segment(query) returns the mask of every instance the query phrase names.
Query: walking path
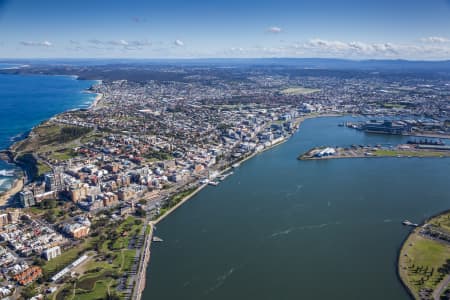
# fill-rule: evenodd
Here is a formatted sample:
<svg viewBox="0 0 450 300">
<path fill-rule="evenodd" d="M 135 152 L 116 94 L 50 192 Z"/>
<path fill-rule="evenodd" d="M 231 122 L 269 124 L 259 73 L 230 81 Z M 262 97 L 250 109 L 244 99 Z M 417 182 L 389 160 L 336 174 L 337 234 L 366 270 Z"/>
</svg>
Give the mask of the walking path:
<svg viewBox="0 0 450 300">
<path fill-rule="evenodd" d="M 447 275 L 439 284 L 435 289 L 433 292 L 433 299 L 436 300 L 440 300 L 440 297 L 441 295 L 449 284 L 450 284 L 450 275 Z"/>
</svg>

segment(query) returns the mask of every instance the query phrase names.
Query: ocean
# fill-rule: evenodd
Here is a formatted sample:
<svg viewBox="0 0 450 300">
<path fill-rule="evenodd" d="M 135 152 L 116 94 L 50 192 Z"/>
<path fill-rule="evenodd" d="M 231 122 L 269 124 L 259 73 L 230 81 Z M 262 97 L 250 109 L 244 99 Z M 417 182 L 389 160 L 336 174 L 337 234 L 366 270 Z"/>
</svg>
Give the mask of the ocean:
<svg viewBox="0 0 450 300">
<path fill-rule="evenodd" d="M 36 125 L 54 115 L 70 109 L 81 108 L 87 108 L 93 101 L 96 95 L 91 93 L 86 93 L 85 90 L 96 83 L 96 81 L 82 80 L 76 80 L 75 76 L 19 75 L 6 75 L 0 74 L 0 149 L 8 148 L 13 142 L 24 137 Z M 8 164 L 4 161 L 0 161 L 0 192 L 4 191 L 10 188 L 15 178 L 17 170 L 13 165 Z M 16 67 L 16 65 L 8 64 L 0 64 L 0 69 L 7 68 Z"/>
</svg>

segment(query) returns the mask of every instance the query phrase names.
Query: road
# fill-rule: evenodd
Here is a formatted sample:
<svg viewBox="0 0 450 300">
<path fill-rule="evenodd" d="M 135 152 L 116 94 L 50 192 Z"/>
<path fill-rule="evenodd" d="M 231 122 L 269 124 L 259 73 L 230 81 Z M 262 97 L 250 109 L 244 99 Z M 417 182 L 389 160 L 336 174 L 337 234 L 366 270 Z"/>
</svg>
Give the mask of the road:
<svg viewBox="0 0 450 300">
<path fill-rule="evenodd" d="M 439 284 L 434 290 L 432 295 L 434 300 L 440 300 L 440 296 L 444 291 L 446 288 L 450 283 L 450 275 L 447 275 Z"/>
</svg>

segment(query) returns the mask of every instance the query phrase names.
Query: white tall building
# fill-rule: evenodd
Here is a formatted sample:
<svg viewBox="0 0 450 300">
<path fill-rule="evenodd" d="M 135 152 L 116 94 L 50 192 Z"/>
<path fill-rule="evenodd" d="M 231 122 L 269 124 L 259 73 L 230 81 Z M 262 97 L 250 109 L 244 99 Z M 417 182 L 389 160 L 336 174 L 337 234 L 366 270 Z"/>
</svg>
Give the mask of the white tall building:
<svg viewBox="0 0 450 300">
<path fill-rule="evenodd" d="M 45 259 L 49 261 L 50 260 L 57 257 L 57 256 L 61 255 L 61 250 L 60 246 L 54 246 L 56 247 L 49 248 L 43 251 L 43 255 Z"/>
</svg>

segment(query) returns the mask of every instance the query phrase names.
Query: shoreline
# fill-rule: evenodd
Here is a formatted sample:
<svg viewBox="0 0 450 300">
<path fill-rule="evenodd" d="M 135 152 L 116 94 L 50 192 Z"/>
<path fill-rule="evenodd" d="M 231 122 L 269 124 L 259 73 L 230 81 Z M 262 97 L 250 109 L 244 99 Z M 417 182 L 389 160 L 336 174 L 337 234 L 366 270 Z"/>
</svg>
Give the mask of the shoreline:
<svg viewBox="0 0 450 300">
<path fill-rule="evenodd" d="M 68 112 L 74 110 L 78 110 L 81 108 L 74 108 L 72 109 L 67 109 L 61 112 L 51 116 L 38 124 L 32 127 L 25 132 L 17 134 L 16 136 L 20 136 L 22 137 L 12 142 L 5 148 L 0 149 L 0 153 L 4 156 L 0 156 L 0 160 L 2 160 L 8 163 L 13 165 L 18 168 L 25 174 L 27 174 L 27 170 L 11 156 L 7 158 L 5 157 L 6 153 L 14 155 L 13 146 L 27 139 L 36 127 L 48 121 L 54 117 L 60 114 Z M 21 191 L 24 185 L 23 181 L 24 177 L 16 177 L 13 182 L 10 189 L 6 190 L 0 197 L 0 207 L 8 207 L 9 205 L 8 200 L 14 195 Z M 90 110 L 94 110 L 98 106 L 100 102 L 103 97 L 103 93 L 96 93 L 91 91 L 94 85 L 102 84 L 102 80 L 88 80 L 96 82 L 87 88 L 81 91 L 85 93 L 97 94 L 90 105 L 87 109 Z M 49 76 L 61 76 L 70 78 L 76 80 L 81 80 L 78 75 L 46 75 Z M 17 192 L 17 186 L 19 180 L 21 183 L 21 188 Z"/>
<path fill-rule="evenodd" d="M 95 109 L 99 104 L 99 103 L 103 97 L 103 94 L 101 93 L 93 93 L 97 95 L 96 96 L 93 101 L 88 108 L 88 110 L 95 110 Z"/>
<path fill-rule="evenodd" d="M 325 114 L 321 115 L 307 115 L 299 117 L 295 120 L 295 124 L 296 128 L 292 132 L 292 133 L 274 144 L 267 147 L 260 151 L 256 151 L 247 156 L 232 163 L 223 170 L 219 171 L 219 175 L 222 175 L 229 170 L 233 169 L 232 165 L 236 163 L 241 164 L 247 161 L 256 156 L 274 148 L 288 141 L 295 134 L 300 130 L 300 126 L 305 120 L 317 118 L 334 117 L 339 117 L 344 115 L 338 114 Z M 168 210 L 162 215 L 151 223 L 157 225 L 160 222 L 195 195 L 208 185 L 207 183 L 199 186 L 192 192 L 181 200 L 176 205 L 172 207 Z"/>
<path fill-rule="evenodd" d="M 359 156 L 343 156 L 329 157 L 325 157 L 319 158 L 321 157 L 313 158 L 298 158 L 298 160 L 307 161 L 324 161 L 328 160 L 347 159 L 363 159 L 368 158 L 366 159 L 383 158 L 393 158 L 397 159 L 401 158 L 420 159 L 446 159 L 450 158 L 450 156 L 416 156 L 412 155 L 408 156 L 404 155 L 396 156 L 383 155 L 371 156 L 357 155 Z"/>
<path fill-rule="evenodd" d="M 15 179 L 11 186 L 11 188 L 4 192 L 0 197 L 0 207 L 3 208 L 9 206 L 10 202 L 10 200 L 14 198 L 16 194 L 18 194 L 22 189 L 24 185 L 23 180 L 24 179 L 19 177 Z"/>
<path fill-rule="evenodd" d="M 410 242 L 421 228 L 431 220 L 450 213 L 450 209 L 434 214 L 428 217 L 419 223 L 417 227 L 409 232 L 409 233 L 402 242 L 398 250 L 396 262 L 396 273 L 397 277 L 401 284 L 405 289 L 412 299 L 416 299 L 414 291 L 409 287 L 402 271 L 402 253 L 404 253 L 406 248 L 410 243 Z"/>
<path fill-rule="evenodd" d="M 141 300 L 143 292 L 146 287 L 146 277 L 151 257 L 151 247 L 154 230 L 154 226 L 172 214 L 177 209 L 209 185 L 207 183 L 201 185 L 188 195 L 183 198 L 180 202 L 168 210 L 154 221 L 150 221 L 148 225 L 151 229 L 144 243 L 144 253 L 141 255 L 137 280 L 134 288 L 139 290 L 136 295 L 133 289 L 133 295 L 135 300 Z M 256 156 L 274 148 L 288 141 L 300 130 L 300 126 L 305 120 L 317 118 L 334 117 L 338 117 L 345 116 L 342 114 L 326 114 L 320 115 L 307 115 L 296 118 L 295 123 L 295 128 L 292 133 L 280 141 L 272 145 L 267 147 L 260 151 L 256 151 L 249 155 L 231 164 L 227 167 L 219 172 L 219 176 L 233 168 L 232 165 L 236 163 L 241 164 Z"/>
</svg>

